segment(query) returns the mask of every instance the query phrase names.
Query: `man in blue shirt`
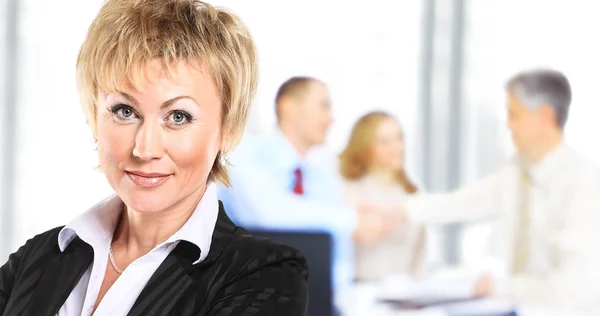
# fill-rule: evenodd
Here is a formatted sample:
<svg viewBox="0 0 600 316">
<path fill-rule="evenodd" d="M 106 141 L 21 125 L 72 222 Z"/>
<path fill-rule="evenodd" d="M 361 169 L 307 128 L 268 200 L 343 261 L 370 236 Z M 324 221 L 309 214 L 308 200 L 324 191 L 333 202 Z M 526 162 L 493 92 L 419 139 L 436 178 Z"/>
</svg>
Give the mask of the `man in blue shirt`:
<svg viewBox="0 0 600 316">
<path fill-rule="evenodd" d="M 276 99 L 276 110 L 278 122 L 278 131 L 269 137 L 261 139 L 247 135 L 238 148 L 230 157 L 230 173 L 232 188 L 221 190 L 220 197 L 229 213 L 239 225 L 249 228 L 327 231 L 332 235 L 334 242 L 333 256 L 334 290 L 340 290 L 351 283 L 353 276 L 353 242 L 367 243 L 376 241 L 390 233 L 397 222 L 375 206 L 366 205 L 355 208 L 345 205 L 342 196 L 342 182 L 338 175 L 335 156 L 319 154 L 312 149 L 325 142 L 327 132 L 332 122 L 328 90 L 324 83 L 316 79 L 307 77 L 294 77 L 285 82 L 279 89 Z"/>
</svg>

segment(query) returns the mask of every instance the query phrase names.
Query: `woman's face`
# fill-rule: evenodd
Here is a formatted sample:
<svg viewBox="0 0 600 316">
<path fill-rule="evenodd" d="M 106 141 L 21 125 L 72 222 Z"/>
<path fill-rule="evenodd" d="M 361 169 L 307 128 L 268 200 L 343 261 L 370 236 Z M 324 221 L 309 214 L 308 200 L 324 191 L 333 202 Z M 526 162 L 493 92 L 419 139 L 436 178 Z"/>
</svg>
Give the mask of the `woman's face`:
<svg viewBox="0 0 600 316">
<path fill-rule="evenodd" d="M 111 186 L 130 209 L 148 213 L 161 211 L 189 199 L 198 200 L 204 192 L 206 181 L 221 145 L 221 101 L 217 90 L 206 70 L 183 63 L 174 66 L 172 78 L 162 78 L 145 83 L 139 91 L 130 86 L 117 93 L 99 93 L 97 109 L 97 138 L 98 152 L 101 168 Z"/>
<path fill-rule="evenodd" d="M 378 125 L 376 131 L 374 143 L 372 149 L 372 166 L 377 169 L 393 172 L 402 169 L 404 164 L 404 139 L 399 125 L 393 119 L 383 119 Z"/>
</svg>

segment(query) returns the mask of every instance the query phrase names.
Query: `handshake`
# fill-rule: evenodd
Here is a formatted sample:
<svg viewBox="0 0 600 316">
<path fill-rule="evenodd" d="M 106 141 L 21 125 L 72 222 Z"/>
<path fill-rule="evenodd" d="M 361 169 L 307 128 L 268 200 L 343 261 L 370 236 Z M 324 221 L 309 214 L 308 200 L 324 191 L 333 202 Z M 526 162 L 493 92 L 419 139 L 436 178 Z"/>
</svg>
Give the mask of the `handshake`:
<svg viewBox="0 0 600 316">
<path fill-rule="evenodd" d="M 358 207 L 358 223 L 354 233 L 354 238 L 358 244 L 371 244 L 376 243 L 393 233 L 396 229 L 405 224 L 408 220 L 405 211 L 398 206 L 391 210 L 380 206 L 364 204 Z"/>
</svg>

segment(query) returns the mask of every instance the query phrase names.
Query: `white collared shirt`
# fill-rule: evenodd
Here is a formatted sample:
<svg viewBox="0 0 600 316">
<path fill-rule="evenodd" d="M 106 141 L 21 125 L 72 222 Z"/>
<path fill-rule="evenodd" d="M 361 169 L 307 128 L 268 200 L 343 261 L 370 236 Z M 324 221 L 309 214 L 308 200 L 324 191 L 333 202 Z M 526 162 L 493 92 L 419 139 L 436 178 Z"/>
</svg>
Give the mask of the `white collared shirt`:
<svg viewBox="0 0 600 316">
<path fill-rule="evenodd" d="M 505 265 L 503 276 L 496 280 L 496 295 L 510 298 L 520 304 L 560 308 L 588 310 L 597 306 L 600 299 L 600 252 L 597 245 L 600 238 L 600 171 L 597 166 L 588 161 L 566 144 L 562 143 L 530 168 L 532 183 L 529 199 L 530 215 L 528 228 L 530 232 L 530 245 L 526 272 L 521 275 L 511 275 L 508 268 L 513 259 L 518 216 L 522 199 L 522 163 L 516 158 L 499 170 L 474 184 L 448 194 L 425 194 L 412 198 L 406 206 L 411 219 L 421 222 L 447 222 L 466 221 L 495 216 L 497 229 L 492 236 L 491 250 Z"/>
<path fill-rule="evenodd" d="M 209 253 L 212 237 L 218 214 L 218 202 L 215 183 L 209 183 L 203 196 L 193 213 L 184 226 L 166 241 L 158 245 L 148 253 L 132 262 L 123 272 L 105 295 L 94 313 L 95 316 L 115 316 L 126 315 L 152 275 L 169 254 L 181 240 L 191 242 L 200 248 L 200 256 L 194 264 L 203 261 Z M 108 261 L 108 255 L 114 231 L 123 208 L 123 203 L 118 196 L 114 195 L 102 201 L 64 227 L 59 233 L 58 244 L 62 252 L 76 236 L 93 247 L 94 260 L 92 265 L 88 268 L 59 311 L 57 316 L 87 316 L 91 315 L 103 281 Z"/>
</svg>

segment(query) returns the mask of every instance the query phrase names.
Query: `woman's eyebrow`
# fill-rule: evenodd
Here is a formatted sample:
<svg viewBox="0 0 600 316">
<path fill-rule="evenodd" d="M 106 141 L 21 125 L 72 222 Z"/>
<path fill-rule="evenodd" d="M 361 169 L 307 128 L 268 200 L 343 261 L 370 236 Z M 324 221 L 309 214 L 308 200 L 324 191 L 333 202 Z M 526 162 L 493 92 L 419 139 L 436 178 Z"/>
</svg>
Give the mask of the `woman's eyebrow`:
<svg viewBox="0 0 600 316">
<path fill-rule="evenodd" d="M 124 92 L 117 91 L 117 95 L 118 94 L 125 98 L 129 104 L 136 106 L 138 105 L 138 101 L 132 96 Z"/>
<path fill-rule="evenodd" d="M 176 102 L 182 99 L 189 99 L 193 101 L 194 103 L 198 104 L 194 98 L 190 96 L 184 95 L 167 100 L 161 104 L 161 109 L 163 109 L 167 108 L 171 106 Z M 121 95 L 130 103 L 134 106 L 137 106 L 139 103 L 134 97 L 124 92 L 117 92 Z"/>
<path fill-rule="evenodd" d="M 190 96 L 188 96 L 182 95 L 184 96 L 179 96 L 166 101 L 162 103 L 161 108 L 162 109 L 168 108 L 176 102 L 182 99 L 188 99 L 192 100 L 195 104 L 198 104 L 194 98 Z"/>
</svg>

